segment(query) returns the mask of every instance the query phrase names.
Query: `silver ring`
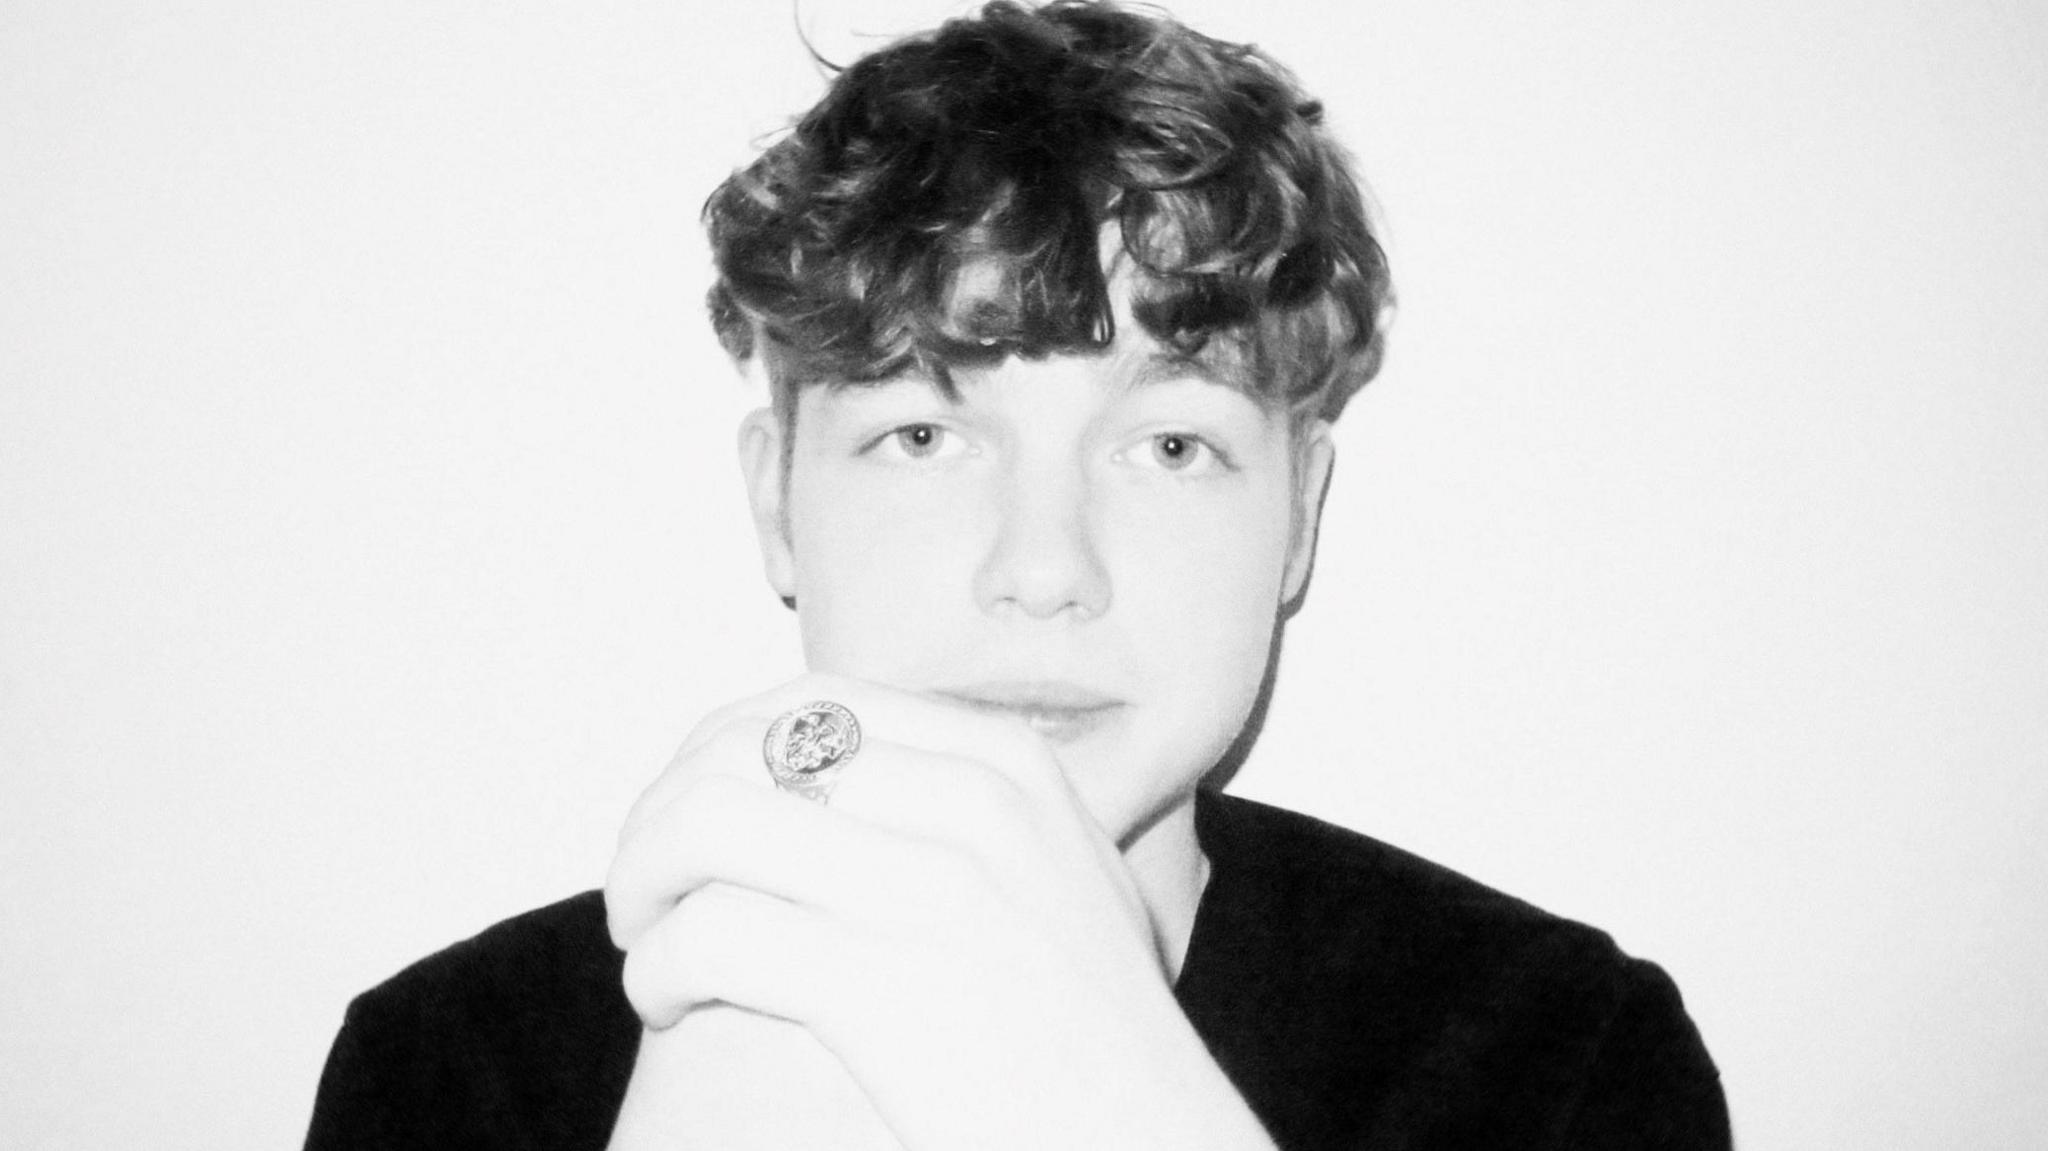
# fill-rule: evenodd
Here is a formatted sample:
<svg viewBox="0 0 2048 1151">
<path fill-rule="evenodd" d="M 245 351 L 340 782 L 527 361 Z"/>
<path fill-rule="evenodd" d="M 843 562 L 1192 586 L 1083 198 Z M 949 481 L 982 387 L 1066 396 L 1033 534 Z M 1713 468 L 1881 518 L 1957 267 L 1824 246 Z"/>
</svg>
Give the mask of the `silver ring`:
<svg viewBox="0 0 2048 1151">
<path fill-rule="evenodd" d="M 763 743 L 763 760 L 777 787 L 820 803 L 828 802 L 838 777 L 862 745 L 860 725 L 851 711 L 840 704 L 823 700 L 810 702 L 781 714 L 769 728 Z"/>
</svg>

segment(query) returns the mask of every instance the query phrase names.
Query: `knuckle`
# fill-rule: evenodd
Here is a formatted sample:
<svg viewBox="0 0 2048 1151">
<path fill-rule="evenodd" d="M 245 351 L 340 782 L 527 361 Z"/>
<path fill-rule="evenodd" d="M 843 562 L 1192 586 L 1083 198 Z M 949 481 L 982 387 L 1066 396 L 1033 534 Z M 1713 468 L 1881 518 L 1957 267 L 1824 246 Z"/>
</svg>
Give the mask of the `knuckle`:
<svg viewBox="0 0 2048 1151">
<path fill-rule="evenodd" d="M 761 724 L 743 712 L 728 708 L 714 713 L 701 722 L 655 780 L 637 798 L 620 829 L 620 846 L 672 807 L 677 794 L 688 791 L 693 781 L 720 770 L 737 770 L 736 766 L 760 755 Z"/>
<path fill-rule="evenodd" d="M 759 718 L 750 716 L 734 716 L 721 726 L 705 745 L 705 758 L 722 767 L 736 769 L 743 765 L 759 765 L 766 726 Z"/>
<path fill-rule="evenodd" d="M 718 731 L 750 713 L 750 701 L 741 700 L 725 704 L 706 713 L 692 729 L 684 744 L 685 749 L 709 739 Z"/>
<path fill-rule="evenodd" d="M 647 1026 L 658 1030 L 674 1023 L 700 996 L 702 957 L 693 953 L 690 942 L 698 937 L 690 922 L 696 918 L 691 900 L 685 900 L 669 909 L 656 926 L 645 933 L 636 945 L 626 950 L 620 982 L 630 1005 Z"/>
<path fill-rule="evenodd" d="M 950 822 L 961 828 L 966 838 L 997 854 L 1007 854 L 1036 827 L 1038 819 L 1037 793 L 1029 782 L 1017 779 L 1014 774 L 985 759 L 963 761 L 932 783 L 943 791 L 939 797 Z"/>
<path fill-rule="evenodd" d="M 649 1029 L 660 1030 L 675 1024 L 686 1009 L 693 995 L 686 984 L 678 979 L 675 965 L 665 961 L 665 957 L 643 948 L 628 952 L 622 983 L 628 1001 L 635 1013 Z"/>
<path fill-rule="evenodd" d="M 919 902 L 925 905 L 926 913 L 936 911 L 943 917 L 957 923 L 978 914 L 988 906 L 997 887 L 993 870 L 980 855 L 964 847 L 949 845 L 934 845 L 916 867 L 923 891 Z"/>
<path fill-rule="evenodd" d="M 842 702 L 847 693 L 846 688 L 849 681 L 841 677 L 822 672 L 807 671 L 786 684 L 786 695 L 779 700 L 775 709 L 777 714 L 791 707 L 796 707 L 812 701 L 824 699 Z"/>
<path fill-rule="evenodd" d="M 645 1019 L 655 1005 L 654 969 L 650 948 L 642 946 L 627 948 L 624 958 L 621 981 L 624 992 L 635 1012 Z"/>
<path fill-rule="evenodd" d="M 729 774 L 705 772 L 697 774 L 684 781 L 678 786 L 670 803 L 670 810 L 674 812 L 676 820 L 692 830 L 702 823 L 707 813 L 716 813 L 730 808 L 747 785 Z"/>
<path fill-rule="evenodd" d="M 857 694 L 857 681 L 845 676 L 829 672 L 815 671 L 806 671 L 793 682 L 803 692 L 830 695 Z"/>
<path fill-rule="evenodd" d="M 608 879 L 605 891 L 605 899 L 607 910 L 607 929 L 609 937 L 614 947 L 629 954 L 640 933 L 639 926 L 622 914 L 620 901 L 614 898 L 616 880 Z"/>
<path fill-rule="evenodd" d="M 679 781 L 665 796 L 662 805 L 624 833 L 609 866 L 604 886 L 608 929 L 616 946 L 628 948 L 676 905 L 677 897 L 693 885 L 695 872 L 706 852 L 715 854 L 733 821 L 729 815 L 751 789 L 745 782 L 723 775 L 702 775 Z"/>
<path fill-rule="evenodd" d="M 662 898 L 657 884 L 641 860 L 623 855 L 615 857 L 604 891 L 608 932 L 615 946 L 625 951 L 639 945 L 669 906 L 669 901 Z"/>
<path fill-rule="evenodd" d="M 977 837 L 994 846 L 1007 846 L 1014 843 L 1031 822 L 1032 802 L 1024 787 L 1005 773 L 993 769 L 962 775 L 956 801 L 965 809 L 964 815 L 977 830 Z"/>
<path fill-rule="evenodd" d="M 661 809 L 669 796 L 677 769 L 677 761 L 673 760 L 656 780 L 643 789 L 629 810 L 618 834 L 615 846 L 621 850 Z"/>
<path fill-rule="evenodd" d="M 999 765 L 1006 776 L 1020 782 L 1039 782 L 1050 772 L 1057 772 L 1057 765 L 1043 739 L 1029 729 L 1013 721 L 991 716 L 977 716 L 981 726 L 976 736 L 992 762 Z"/>
</svg>

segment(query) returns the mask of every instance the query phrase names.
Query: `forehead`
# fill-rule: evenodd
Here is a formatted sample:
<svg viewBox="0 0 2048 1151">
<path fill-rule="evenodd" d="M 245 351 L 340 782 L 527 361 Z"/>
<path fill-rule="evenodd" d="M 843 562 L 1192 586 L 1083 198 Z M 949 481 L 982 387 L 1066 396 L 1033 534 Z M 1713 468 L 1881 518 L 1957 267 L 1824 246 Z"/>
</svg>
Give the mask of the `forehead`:
<svg viewBox="0 0 2048 1151">
<path fill-rule="evenodd" d="M 1001 381 L 1056 377 L 1089 381 L 1116 394 L 1151 389 L 1166 385 L 1208 385 L 1240 395 L 1264 411 L 1276 411 L 1285 405 L 1261 386 L 1240 341 L 1221 333 L 1182 349 L 1156 338 L 1134 315 L 1132 281 L 1126 260 L 1113 258 L 1108 279 L 1110 324 L 1107 341 L 1099 346 L 1062 347 L 1033 352 L 995 341 L 957 343 L 954 354 L 912 365 L 896 375 L 873 381 L 823 379 L 815 381 L 831 392 L 860 391 L 900 383 L 924 384 L 956 400 L 962 390 Z M 971 310 L 973 293 L 984 286 L 972 268 L 965 270 L 951 297 L 954 310 Z"/>
<path fill-rule="evenodd" d="M 1032 356 L 1010 354 L 982 362 L 948 363 L 939 371 L 910 370 L 882 380 L 836 382 L 802 390 L 802 400 L 830 408 L 867 408 L 869 401 L 894 396 L 927 396 L 970 407 L 996 403 L 1019 414 L 1059 408 L 1072 414 L 1132 402 L 1168 401 L 1217 414 L 1236 409 L 1270 420 L 1284 413 L 1284 407 L 1244 383 L 1243 379 L 1206 358 L 1179 355 L 1148 340 L 1118 341 L 1108 348 Z"/>
<path fill-rule="evenodd" d="M 1163 346 L 1135 326 L 1120 329 L 1116 340 L 1106 349 L 1056 352 L 1040 356 L 1011 354 L 992 364 L 949 365 L 949 376 L 964 387 L 1004 378 L 1053 377 L 1084 380 L 1116 393 L 1153 389 L 1168 385 L 1204 384 L 1258 399 L 1256 391 L 1244 380 L 1209 356 L 1181 354 Z"/>
</svg>

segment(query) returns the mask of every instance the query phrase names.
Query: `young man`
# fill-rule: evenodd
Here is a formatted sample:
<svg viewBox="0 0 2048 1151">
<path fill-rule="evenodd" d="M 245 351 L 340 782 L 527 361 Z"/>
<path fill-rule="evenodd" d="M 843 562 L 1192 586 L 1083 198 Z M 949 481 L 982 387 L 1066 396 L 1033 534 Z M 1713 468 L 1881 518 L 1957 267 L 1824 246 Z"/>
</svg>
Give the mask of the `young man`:
<svg viewBox="0 0 2048 1151">
<path fill-rule="evenodd" d="M 607 888 L 522 916 L 414 966 L 353 1004 L 323 1080 L 308 1146 L 1110 1148 L 1723 1147 L 1729 1136 L 1717 1075 L 1669 980 L 1592 929 L 1560 920 L 1395 849 L 1299 816 L 1197 790 L 1246 732 L 1283 620 L 1306 586 L 1331 450 L 1328 425 L 1376 367 L 1387 275 L 1346 166 L 1310 104 L 1272 62 L 1155 17 L 1082 2 L 1034 9 L 1003 3 L 860 60 L 788 136 L 714 194 L 706 212 L 719 265 L 712 317 L 732 354 L 764 364 L 775 404 L 745 421 L 739 443 L 770 586 L 797 610 L 810 674 L 709 714 L 629 816 Z"/>
</svg>

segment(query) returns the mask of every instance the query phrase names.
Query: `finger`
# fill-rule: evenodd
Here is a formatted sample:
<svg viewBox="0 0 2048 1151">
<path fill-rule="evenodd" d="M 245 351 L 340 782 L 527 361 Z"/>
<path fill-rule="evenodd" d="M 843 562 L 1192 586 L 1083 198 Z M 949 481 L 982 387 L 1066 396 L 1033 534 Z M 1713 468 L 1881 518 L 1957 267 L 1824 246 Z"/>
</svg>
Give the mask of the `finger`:
<svg viewBox="0 0 2048 1151">
<path fill-rule="evenodd" d="M 1063 884 L 1045 885 L 1052 872 L 1066 866 L 1100 874 L 1112 890 L 1126 919 L 1151 934 L 1151 919 L 1121 851 L 1076 796 L 1055 808 L 1032 796 L 1024 785 L 979 761 L 909 749 L 868 765 L 854 764 L 840 781 L 831 806 L 898 836 L 924 844 L 917 872 L 895 881 L 895 890 L 933 910 L 945 908 L 969 915 L 991 895 L 1030 899 L 1032 892 L 1073 890 Z"/>
<path fill-rule="evenodd" d="M 682 759 L 692 754 L 727 728 L 737 725 L 755 728 L 761 734 L 765 734 L 768 723 L 784 712 L 810 701 L 833 698 L 834 690 L 843 695 L 853 691 L 873 690 L 873 685 L 862 685 L 860 681 L 814 673 L 807 673 L 792 680 L 747 697 L 730 702 L 706 714 L 685 740 L 675 758 Z"/>
<path fill-rule="evenodd" d="M 820 700 L 833 702 L 854 713 L 864 740 L 880 739 L 984 764 L 1003 773 L 1030 794 L 1048 799 L 1067 791 L 1064 775 L 1045 740 L 1018 719 L 980 712 L 959 703 L 845 677 L 813 672 L 756 697 L 754 718 L 765 725 L 786 712 Z"/>
<path fill-rule="evenodd" d="M 857 959 L 850 935 L 810 910 L 761 894 L 714 883 L 690 895 L 649 928 L 627 953 L 622 981 L 629 1001 L 647 1027 L 658 1030 L 669 1027 L 698 1005 L 722 1002 L 801 1023 L 814 1016 L 817 1006 L 843 993 L 840 981 Z"/>
<path fill-rule="evenodd" d="M 705 774 L 724 774 L 763 787 L 772 786 L 761 744 L 776 717 L 830 693 L 854 714 L 862 729 L 862 748 L 847 760 L 846 777 L 870 774 L 880 748 L 890 745 L 919 750 L 940 766 L 919 776 L 959 775 L 969 763 L 1007 778 L 1014 787 L 983 783 L 1007 798 L 1071 794 L 1040 739 L 1020 724 L 890 689 L 835 677 L 810 675 L 719 711 L 720 721 L 702 723 L 665 771 L 639 798 L 621 830 L 621 842 L 635 836 Z M 963 789 L 941 785 L 896 795 L 918 801 L 903 811 L 911 815 L 931 807 L 924 797 L 949 795 Z M 865 815 L 886 818 L 894 804 L 873 801 L 864 806 Z M 923 824 L 926 832 L 947 833 L 945 825 Z M 835 798 L 834 807 L 848 806 Z"/>
<path fill-rule="evenodd" d="M 811 673 L 716 709 L 699 722 L 659 776 L 637 799 L 621 833 L 627 836 L 673 799 L 673 795 L 706 770 L 720 770 L 768 784 L 764 740 L 777 718 L 793 710 L 824 700 L 859 706 L 856 714 L 865 742 L 883 738 L 940 750 L 986 749 L 1011 742 L 1028 755 L 1032 747 L 983 717 L 958 707 L 939 704 L 909 693 L 843 677 Z M 983 728 L 979 735 L 961 729 L 963 725 Z"/>
<path fill-rule="evenodd" d="M 871 760 L 857 756 L 837 781 L 830 808 L 896 836 L 980 850 L 996 850 L 1035 838 L 1042 822 L 1031 794 L 1017 780 L 979 759 L 891 743 Z"/>
<path fill-rule="evenodd" d="M 695 726 L 659 777 L 637 799 L 621 834 L 630 834 L 637 824 L 649 817 L 650 810 L 663 806 L 674 792 L 702 770 L 707 756 L 721 746 L 753 749 L 752 759 L 740 754 L 710 756 L 709 764 L 740 768 L 737 774 L 746 774 L 745 765 L 751 762 L 766 771 L 763 741 L 776 717 L 801 704 L 787 702 L 802 696 L 806 702 L 836 685 L 843 690 L 851 681 L 817 682 L 819 677 L 807 675 L 757 694 L 725 704 L 706 714 Z"/>
<path fill-rule="evenodd" d="M 756 786 L 716 774 L 698 773 L 670 790 L 660 809 L 642 812 L 623 837 L 609 871 L 604 888 L 608 927 L 615 946 L 630 949 L 647 929 L 681 899 L 708 882 L 720 880 L 787 898 L 797 869 L 818 867 L 817 852 L 830 849 L 841 833 L 811 804 Z"/>
<path fill-rule="evenodd" d="M 621 838 L 631 835 L 695 776 L 707 770 L 723 770 L 760 783 L 768 783 L 760 745 L 777 716 L 822 699 L 841 704 L 856 714 L 864 741 L 881 739 L 969 759 L 996 768 L 1032 794 L 1047 799 L 1072 799 L 1072 792 L 1044 741 L 1021 723 L 886 686 L 829 674 L 809 673 L 774 688 L 717 709 L 698 724 L 661 775 L 641 795 L 628 816 Z"/>
<path fill-rule="evenodd" d="M 621 830 L 620 841 L 628 839 L 672 801 L 675 796 L 709 771 L 721 771 L 743 780 L 754 774 L 746 769 L 748 748 L 753 748 L 754 763 L 762 767 L 762 778 L 754 782 L 765 782 L 765 765 L 760 765 L 760 741 L 766 729 L 748 715 L 726 708 L 701 722 L 653 782 L 637 798 Z"/>
<path fill-rule="evenodd" d="M 886 823 L 869 820 L 715 770 L 705 770 L 687 785 L 674 789 L 663 807 L 649 813 L 621 844 L 606 883 L 607 919 L 614 943 L 624 949 L 680 899 L 707 883 L 718 882 L 757 891 L 848 919 L 884 916 L 938 864 L 943 848 L 924 835 L 904 833 L 903 811 Z M 930 754 L 883 743 L 864 753 L 874 774 L 893 775 L 901 761 L 919 761 L 921 772 L 934 773 Z"/>
</svg>

